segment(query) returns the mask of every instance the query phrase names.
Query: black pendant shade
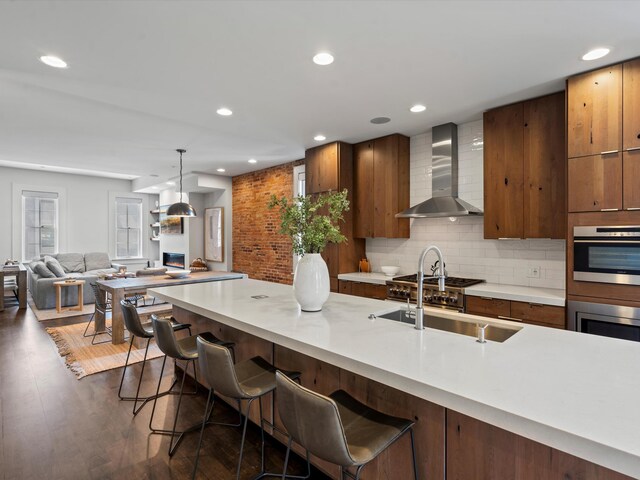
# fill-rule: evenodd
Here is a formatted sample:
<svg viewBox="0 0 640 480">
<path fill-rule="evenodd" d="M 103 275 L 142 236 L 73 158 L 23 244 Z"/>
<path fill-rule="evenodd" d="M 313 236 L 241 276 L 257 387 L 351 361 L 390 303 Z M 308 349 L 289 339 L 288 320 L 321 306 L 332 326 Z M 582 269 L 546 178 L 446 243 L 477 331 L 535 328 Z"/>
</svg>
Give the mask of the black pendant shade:
<svg viewBox="0 0 640 480">
<path fill-rule="evenodd" d="M 180 154 L 180 202 L 175 203 L 169 206 L 166 212 L 166 216 L 193 217 L 197 216 L 195 209 L 189 204 L 182 201 L 183 194 L 182 185 L 182 154 L 187 151 L 184 149 L 179 149 L 175 150 Z"/>
<path fill-rule="evenodd" d="M 194 208 L 190 204 L 182 202 L 178 202 L 170 205 L 166 212 L 167 217 L 168 216 L 193 217 L 197 216 Z"/>
</svg>

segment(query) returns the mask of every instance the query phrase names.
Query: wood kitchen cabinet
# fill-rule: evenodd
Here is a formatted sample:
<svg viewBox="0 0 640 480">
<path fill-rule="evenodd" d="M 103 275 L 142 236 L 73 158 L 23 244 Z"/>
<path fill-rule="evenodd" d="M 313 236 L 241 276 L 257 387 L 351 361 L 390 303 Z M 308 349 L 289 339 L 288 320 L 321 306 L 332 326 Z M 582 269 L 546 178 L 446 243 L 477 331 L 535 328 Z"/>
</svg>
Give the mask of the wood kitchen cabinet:
<svg viewBox="0 0 640 480">
<path fill-rule="evenodd" d="M 598 155 L 604 152 L 616 152 L 621 150 L 622 130 L 622 93 L 623 71 L 621 64 L 574 76 L 567 80 L 567 114 L 568 154 L 569 158 Z"/>
<path fill-rule="evenodd" d="M 564 307 L 560 307 L 526 302 L 514 301 L 485 297 L 480 297 L 467 295 L 465 298 L 465 313 L 513 321 L 542 326 L 565 329 L 565 311 Z"/>
<path fill-rule="evenodd" d="M 341 273 L 357 272 L 359 260 L 365 257 L 365 240 L 353 237 L 353 219 L 354 215 L 353 188 L 353 152 L 352 145 L 342 142 L 334 142 L 329 144 L 309 149 L 305 152 L 305 174 L 306 194 L 314 195 L 330 191 L 340 191 L 347 188 L 350 208 L 344 215 L 344 221 L 339 228 L 345 237 L 346 241 L 339 244 L 328 244 L 322 253 L 328 267 L 330 280 L 330 288 L 332 292 L 337 292 L 339 287 L 337 276 Z"/>
<path fill-rule="evenodd" d="M 564 92 L 554 94 L 487 111 L 484 115 L 484 235 L 486 239 L 512 238 L 565 238 L 566 192 L 565 181 L 566 175 L 564 141 Z"/>
<path fill-rule="evenodd" d="M 386 285 L 373 284 L 364 282 L 360 282 L 341 280 L 339 282 L 339 293 L 376 299 L 385 300 L 387 296 L 387 290 Z"/>
<path fill-rule="evenodd" d="M 355 183 L 354 222 L 354 237 L 361 238 L 383 237 L 390 238 L 409 238 L 409 219 L 398 219 L 394 215 L 409 207 L 409 138 L 398 133 L 354 145 L 354 179 Z"/>
<path fill-rule="evenodd" d="M 568 200 L 569 212 L 587 212 L 629 210 L 640 210 L 640 58 L 631 61 L 573 77 L 567 81 L 568 93 L 568 130 L 569 134 L 568 187 Z"/>
</svg>

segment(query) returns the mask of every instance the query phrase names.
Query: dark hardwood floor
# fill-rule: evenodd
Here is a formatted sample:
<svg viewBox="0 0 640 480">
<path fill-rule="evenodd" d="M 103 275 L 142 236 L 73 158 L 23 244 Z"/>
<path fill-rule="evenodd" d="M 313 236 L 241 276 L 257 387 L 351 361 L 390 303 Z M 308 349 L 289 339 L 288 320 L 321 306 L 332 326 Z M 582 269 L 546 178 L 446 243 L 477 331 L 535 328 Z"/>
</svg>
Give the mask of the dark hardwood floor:
<svg viewBox="0 0 640 480">
<path fill-rule="evenodd" d="M 87 321 L 88 317 L 76 317 L 59 321 L 38 322 L 30 309 L 18 310 L 17 306 L 8 306 L 0 315 L 0 471 L 2 479 L 191 479 L 198 433 L 188 434 L 172 459 L 167 454 L 169 437 L 149 434 L 148 423 L 152 408 L 149 404 L 134 418 L 131 412 L 132 402 L 119 402 L 117 394 L 122 368 L 89 376 L 79 380 L 67 369 L 54 344 L 45 331 L 45 327 Z M 235 478 L 241 433 L 240 429 L 210 425 L 206 430 L 197 478 L 221 480 Z M 249 428 L 241 479 L 249 479 L 258 473 L 260 467 L 259 428 Z M 184 397 L 179 427 L 194 424 L 201 418 L 206 398 L 202 388 L 200 395 Z M 268 471 L 281 472 L 285 450 L 279 443 L 270 440 L 266 452 L 266 463 Z M 169 429 L 177 397 L 167 396 L 158 401 L 157 420 Z M 148 363 L 142 394 L 154 392 L 162 361 L 158 359 Z M 235 412 L 221 402 L 216 402 L 215 420 L 233 422 L 236 417 Z M 307 464 L 297 456 L 291 461 L 289 473 L 305 474 Z M 129 371 L 125 387 L 131 393 L 140 372 L 139 364 Z M 167 370 L 164 381 L 167 387 L 171 382 L 173 369 Z M 311 479 L 329 478 L 314 470 Z"/>
</svg>

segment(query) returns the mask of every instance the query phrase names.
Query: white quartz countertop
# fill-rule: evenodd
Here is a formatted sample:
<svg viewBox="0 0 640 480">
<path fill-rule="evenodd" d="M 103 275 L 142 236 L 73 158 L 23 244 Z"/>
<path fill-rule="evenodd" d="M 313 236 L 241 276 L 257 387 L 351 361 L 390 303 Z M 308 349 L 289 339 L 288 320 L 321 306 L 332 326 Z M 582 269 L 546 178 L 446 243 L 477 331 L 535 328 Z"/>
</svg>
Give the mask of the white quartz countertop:
<svg viewBox="0 0 640 480">
<path fill-rule="evenodd" d="M 565 290 L 546 288 L 533 287 L 487 283 L 481 283 L 464 289 L 466 295 L 495 298 L 502 299 L 556 306 L 565 306 L 565 298 L 566 300 Z"/>
<path fill-rule="evenodd" d="M 369 314 L 397 308 L 395 303 L 332 293 L 322 311 L 314 313 L 301 312 L 295 300 L 290 286 L 248 279 L 150 289 L 150 294 L 186 309 L 278 344 L 531 439 L 634 477 L 640 477 L 640 409 L 638 405 L 640 398 L 640 343 L 522 324 L 522 329 L 503 343 L 490 342 L 479 344 L 471 337 L 430 329 L 417 331 L 410 325 L 379 318 L 368 318 Z M 507 325 L 512 323 L 427 308 L 428 314 Z"/>
<path fill-rule="evenodd" d="M 338 274 L 338 279 L 341 280 L 368 283 L 381 285 L 385 285 L 387 280 L 391 280 L 394 276 L 388 276 L 383 273 L 375 272 L 366 273 L 358 272 L 351 273 Z"/>
</svg>

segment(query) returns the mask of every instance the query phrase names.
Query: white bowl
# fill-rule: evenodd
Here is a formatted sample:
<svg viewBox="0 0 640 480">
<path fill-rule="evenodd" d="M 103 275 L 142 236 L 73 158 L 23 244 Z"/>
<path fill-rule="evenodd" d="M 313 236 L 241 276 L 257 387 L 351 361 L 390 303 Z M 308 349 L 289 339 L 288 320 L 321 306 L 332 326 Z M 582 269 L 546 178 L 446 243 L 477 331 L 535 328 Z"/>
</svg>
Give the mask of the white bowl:
<svg viewBox="0 0 640 480">
<path fill-rule="evenodd" d="M 396 266 L 381 266 L 381 271 L 387 276 L 393 276 L 397 274 L 399 272 L 400 268 Z"/>
<path fill-rule="evenodd" d="M 170 269 L 172 270 L 167 270 L 166 274 L 173 278 L 183 278 L 188 276 L 191 272 L 190 270 L 178 270 Z"/>
</svg>

